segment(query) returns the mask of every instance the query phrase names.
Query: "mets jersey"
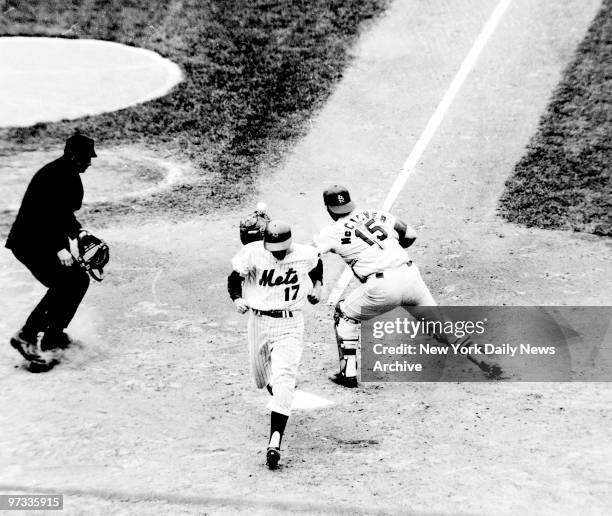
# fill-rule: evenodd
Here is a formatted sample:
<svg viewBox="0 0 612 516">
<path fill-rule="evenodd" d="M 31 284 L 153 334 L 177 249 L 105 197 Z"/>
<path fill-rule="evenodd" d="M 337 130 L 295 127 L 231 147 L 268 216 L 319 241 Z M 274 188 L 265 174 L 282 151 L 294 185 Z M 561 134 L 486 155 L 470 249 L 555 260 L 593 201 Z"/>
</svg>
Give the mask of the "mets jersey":
<svg viewBox="0 0 612 516">
<path fill-rule="evenodd" d="M 408 261 L 408 256 L 405 250 L 400 246 L 397 233 L 394 227 L 396 220 L 394 216 L 381 210 L 363 209 L 356 209 L 348 215 L 337 220 L 332 224 L 324 228 L 312 238 L 319 253 L 333 252 L 339 255 L 352 269 L 357 278 L 363 280 L 371 274 L 400 266 Z"/>
<path fill-rule="evenodd" d="M 264 248 L 262 240 L 248 244 L 242 247 L 232 260 L 232 268 L 245 278 L 242 288 L 242 296 L 251 308 L 262 310 L 297 310 L 302 308 L 312 287 L 312 282 L 308 274 L 318 263 L 318 254 L 315 248 L 309 245 L 293 244 L 291 248 L 283 260 L 278 260 L 268 251 Z"/>
</svg>

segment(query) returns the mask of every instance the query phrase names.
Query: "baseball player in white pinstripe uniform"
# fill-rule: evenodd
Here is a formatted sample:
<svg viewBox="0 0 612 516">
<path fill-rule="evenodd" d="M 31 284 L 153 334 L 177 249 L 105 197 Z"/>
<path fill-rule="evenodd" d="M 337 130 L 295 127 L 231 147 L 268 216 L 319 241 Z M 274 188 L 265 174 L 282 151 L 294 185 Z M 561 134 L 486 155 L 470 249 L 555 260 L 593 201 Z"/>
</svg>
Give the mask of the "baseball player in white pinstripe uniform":
<svg viewBox="0 0 612 516">
<path fill-rule="evenodd" d="M 288 224 L 272 220 L 267 225 L 263 234 L 263 241 L 248 242 L 232 259 L 232 272 L 228 278 L 228 291 L 239 314 L 250 310 L 248 325 L 248 343 L 251 368 L 256 385 L 260 389 L 267 388 L 272 397 L 268 407 L 271 412 L 270 436 L 266 456 L 266 463 L 270 469 L 275 469 L 280 459 L 280 448 L 283 435 L 291 410 L 297 372 L 303 348 L 304 321 L 301 310 L 306 300 L 315 305 L 319 301 L 323 274 L 322 263 L 316 250 L 311 246 L 292 243 L 291 230 Z"/>
</svg>

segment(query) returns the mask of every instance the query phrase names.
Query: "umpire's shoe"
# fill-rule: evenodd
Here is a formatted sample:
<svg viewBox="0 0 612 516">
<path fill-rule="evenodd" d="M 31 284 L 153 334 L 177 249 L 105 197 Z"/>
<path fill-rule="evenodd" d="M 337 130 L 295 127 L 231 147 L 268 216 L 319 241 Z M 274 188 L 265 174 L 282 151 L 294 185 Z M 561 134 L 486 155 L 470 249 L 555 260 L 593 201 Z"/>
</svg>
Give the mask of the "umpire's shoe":
<svg viewBox="0 0 612 516">
<path fill-rule="evenodd" d="M 28 334 L 22 330 L 21 330 L 14 334 L 10 341 L 11 346 L 15 349 L 27 360 L 31 362 L 44 363 L 46 362 L 40 355 L 37 348 L 36 340 L 36 336 Z"/>
<path fill-rule="evenodd" d="M 348 378 L 343 372 L 339 372 L 329 377 L 331 381 L 339 385 L 349 388 L 354 388 L 358 387 L 357 377 L 353 376 Z"/>
<path fill-rule="evenodd" d="M 274 470 L 278 468 L 278 464 L 280 460 L 280 448 L 276 447 L 268 447 L 266 455 L 266 464 L 270 470 Z"/>
</svg>

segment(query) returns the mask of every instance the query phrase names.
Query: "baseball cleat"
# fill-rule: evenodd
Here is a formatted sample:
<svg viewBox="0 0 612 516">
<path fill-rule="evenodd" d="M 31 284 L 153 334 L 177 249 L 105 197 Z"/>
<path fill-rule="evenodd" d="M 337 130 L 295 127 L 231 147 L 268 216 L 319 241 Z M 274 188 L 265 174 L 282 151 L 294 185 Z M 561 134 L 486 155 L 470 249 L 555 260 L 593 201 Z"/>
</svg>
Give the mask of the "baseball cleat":
<svg viewBox="0 0 612 516">
<path fill-rule="evenodd" d="M 25 369 L 32 373 L 42 373 L 47 372 L 54 368 L 59 362 L 54 359 L 47 361 L 28 361 L 26 365 L 25 364 Z"/>
<path fill-rule="evenodd" d="M 278 464 L 280 459 L 280 449 L 277 447 L 268 447 L 266 455 L 266 464 L 270 470 L 274 470 L 278 468 Z"/>
<path fill-rule="evenodd" d="M 72 340 L 66 333 L 62 331 L 63 332 L 53 335 L 43 335 L 41 342 L 41 351 L 45 351 L 66 349 L 72 344 Z"/>
<path fill-rule="evenodd" d="M 18 331 L 10 340 L 11 346 L 15 349 L 27 360 L 32 362 L 45 363 L 44 359 L 39 355 L 35 341 L 28 340 L 27 336 L 24 335 L 22 331 Z"/>
<path fill-rule="evenodd" d="M 473 363 L 478 366 L 480 370 L 484 373 L 487 378 L 497 380 L 502 379 L 503 370 L 499 365 L 495 364 L 490 364 L 483 360 L 478 360 L 470 355 L 466 355 L 466 358 Z"/>
<path fill-rule="evenodd" d="M 503 370 L 502 369 L 499 365 L 493 364 L 494 365 L 489 365 L 488 370 L 485 371 L 487 378 L 492 379 L 502 379 Z"/>
<path fill-rule="evenodd" d="M 350 388 L 356 388 L 358 385 L 357 377 L 354 376 L 350 377 L 345 376 L 342 372 L 339 372 L 329 377 L 332 382 L 345 387 Z"/>
</svg>

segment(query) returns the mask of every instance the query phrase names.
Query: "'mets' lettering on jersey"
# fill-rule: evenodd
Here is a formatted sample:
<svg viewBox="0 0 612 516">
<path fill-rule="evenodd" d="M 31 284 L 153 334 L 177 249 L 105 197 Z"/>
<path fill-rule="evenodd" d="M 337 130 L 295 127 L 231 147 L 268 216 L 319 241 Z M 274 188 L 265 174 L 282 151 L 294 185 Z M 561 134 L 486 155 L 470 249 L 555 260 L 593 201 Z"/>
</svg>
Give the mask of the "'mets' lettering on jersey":
<svg viewBox="0 0 612 516">
<path fill-rule="evenodd" d="M 278 260 L 268 251 L 263 247 L 263 243 L 259 241 L 245 245 L 232 260 L 232 267 L 245 278 L 243 285 L 243 297 L 252 308 L 263 310 L 296 310 L 302 307 L 306 301 L 306 297 L 312 288 L 312 283 L 308 274 L 316 265 L 318 261 L 318 254 L 314 247 L 300 244 L 293 244 L 291 251 L 283 260 Z"/>
<path fill-rule="evenodd" d="M 267 286 L 271 287 L 276 286 L 293 284 L 299 281 L 297 273 L 293 268 L 289 268 L 284 275 L 279 275 L 275 277 L 275 269 L 266 270 L 262 271 L 261 276 L 259 283 L 260 286 Z"/>
</svg>

